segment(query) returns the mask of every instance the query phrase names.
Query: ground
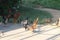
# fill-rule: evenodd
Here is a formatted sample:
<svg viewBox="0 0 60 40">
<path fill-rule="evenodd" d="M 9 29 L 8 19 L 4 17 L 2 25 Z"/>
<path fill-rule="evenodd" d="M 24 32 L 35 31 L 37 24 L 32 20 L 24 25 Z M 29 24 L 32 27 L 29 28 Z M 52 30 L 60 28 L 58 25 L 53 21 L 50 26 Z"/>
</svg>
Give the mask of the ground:
<svg viewBox="0 0 60 40">
<path fill-rule="evenodd" d="M 36 30 L 32 32 L 30 31 L 25 30 L 23 26 L 20 24 L 7 24 L 6 26 L 0 25 L 1 26 L 3 27 L 4 34 L 5 35 L 0 35 L 1 36 L 0 39 L 1 40 L 54 40 L 52 39 L 56 40 L 60 40 L 60 34 L 59 30 L 60 32 L 60 27 L 55 26 L 55 25 L 50 24 L 40 25 L 41 24 L 36 25 L 39 27 L 37 28 L 38 30 L 37 32 Z"/>
<path fill-rule="evenodd" d="M 59 30 L 60 32 L 60 27 L 59 27 L 55 25 L 54 24 L 56 23 L 42 25 L 40 24 L 36 25 L 38 26 L 37 31 L 36 30 L 32 32 L 33 31 L 28 31 L 24 29 L 24 27 L 20 24 L 16 24 L 8 23 L 8 24 L 4 26 L 3 24 L 1 25 L 0 23 L 0 30 L 4 32 L 4 35 L 1 35 L 0 33 L 0 40 L 60 40 L 60 34 Z M 55 19 L 59 17 L 60 17 L 60 13 L 59 15 L 60 12 L 56 10 L 50 9 L 42 9 L 47 11 L 50 12 L 51 12 L 54 17 L 53 19 L 56 21 Z M 57 16 L 57 14 L 58 14 L 58 15 Z"/>
</svg>

